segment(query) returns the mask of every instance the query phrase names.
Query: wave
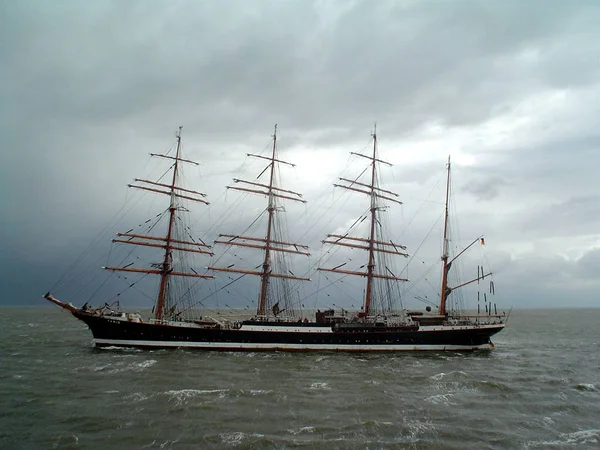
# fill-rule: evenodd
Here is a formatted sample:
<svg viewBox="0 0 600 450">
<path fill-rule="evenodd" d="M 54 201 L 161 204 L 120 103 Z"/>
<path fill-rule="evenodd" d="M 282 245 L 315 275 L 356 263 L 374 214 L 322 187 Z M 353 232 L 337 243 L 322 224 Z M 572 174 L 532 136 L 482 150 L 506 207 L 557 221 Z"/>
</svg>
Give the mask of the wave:
<svg viewBox="0 0 600 450">
<path fill-rule="evenodd" d="M 548 441 L 538 441 L 531 443 L 531 447 L 554 446 L 560 446 L 565 445 L 576 446 L 594 444 L 600 444 L 600 429 L 592 429 L 590 430 L 582 430 L 570 433 L 562 433 L 559 435 L 559 439 Z"/>
<path fill-rule="evenodd" d="M 596 391 L 597 389 L 595 385 L 590 383 L 580 383 L 575 386 L 576 391 L 577 390 L 582 391 Z"/>
</svg>

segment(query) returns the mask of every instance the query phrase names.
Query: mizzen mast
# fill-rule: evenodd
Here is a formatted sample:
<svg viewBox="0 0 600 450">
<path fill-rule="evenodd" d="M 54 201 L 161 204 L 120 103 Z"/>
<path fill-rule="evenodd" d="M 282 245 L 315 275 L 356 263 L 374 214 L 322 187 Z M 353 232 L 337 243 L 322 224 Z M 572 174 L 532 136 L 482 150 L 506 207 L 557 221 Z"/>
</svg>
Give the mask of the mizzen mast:
<svg viewBox="0 0 600 450">
<path fill-rule="evenodd" d="M 258 189 L 236 186 L 226 186 L 230 189 L 268 196 L 267 217 L 267 229 L 265 238 L 226 234 L 219 234 L 219 238 L 228 238 L 224 240 L 216 240 L 214 244 L 220 244 L 260 249 L 264 251 L 264 256 L 262 266 L 262 271 L 240 269 L 229 267 L 208 267 L 212 270 L 260 276 L 261 280 L 257 310 L 257 316 L 264 319 L 266 315 L 266 309 L 268 289 L 270 278 L 279 278 L 309 281 L 309 278 L 298 277 L 290 273 L 272 273 L 271 252 L 280 252 L 307 255 L 308 246 L 276 240 L 273 237 L 275 214 L 277 210 L 276 199 L 280 198 L 299 202 L 306 203 L 301 194 L 293 191 L 280 188 L 275 185 L 275 174 L 276 164 L 282 164 L 295 167 L 292 163 L 277 159 L 277 124 L 274 128 L 272 151 L 270 157 L 252 154 L 246 154 L 250 157 L 268 160 L 268 166 L 257 176 L 257 180 L 269 169 L 269 182 L 266 184 L 238 179 L 233 179 L 234 183 L 240 183 L 248 186 L 262 188 Z M 274 310 L 274 314 L 278 315 L 278 309 Z"/>
<path fill-rule="evenodd" d="M 439 315 L 446 315 L 446 301 L 449 294 L 448 283 L 448 273 L 451 265 L 448 263 L 449 253 L 448 224 L 449 211 L 448 210 L 450 183 L 451 163 L 449 155 L 447 166 L 446 194 L 445 199 L 444 225 L 443 236 L 442 267 L 442 280 L 440 296 L 440 300 Z"/>
<path fill-rule="evenodd" d="M 478 275 L 476 278 L 453 287 L 448 286 L 448 275 L 453 263 L 457 259 L 477 242 L 483 242 L 483 236 L 477 238 L 450 260 L 449 259 L 449 241 L 450 243 L 448 228 L 451 173 L 451 160 L 449 155 L 447 166 L 446 192 L 445 199 L 444 223 L 443 236 L 442 265 L 442 278 L 440 294 L 440 299 L 439 314 L 443 316 L 447 315 L 447 310 L 446 306 L 449 295 L 455 290 L 470 284 L 485 279 L 493 274 L 490 272 L 484 275 L 483 268 L 480 275 L 478 267 Z"/>
<path fill-rule="evenodd" d="M 389 275 L 375 272 L 375 256 L 377 252 L 397 255 L 408 256 L 404 247 L 391 241 L 387 242 L 376 240 L 377 212 L 382 208 L 379 204 L 379 199 L 390 201 L 399 204 L 403 203 L 397 199 L 398 194 L 378 187 L 377 176 L 377 164 L 381 163 L 392 167 L 392 164 L 377 158 L 377 135 L 375 126 L 372 136 L 373 140 L 372 157 L 351 151 L 351 154 L 371 160 L 371 179 L 369 184 L 345 178 L 338 179 L 346 184 L 334 184 L 334 186 L 365 194 L 371 196 L 369 238 L 352 237 L 347 235 L 328 234 L 327 238 L 336 238 L 332 240 L 324 240 L 323 243 L 367 250 L 368 256 L 367 271 L 363 272 L 344 270 L 340 269 L 344 264 L 330 269 L 326 268 L 319 268 L 318 270 L 349 275 L 357 275 L 366 277 L 367 281 L 363 309 L 364 317 L 369 315 L 371 307 L 374 279 L 384 279 L 400 281 L 407 281 L 407 279 L 398 277 L 391 273 Z M 364 243 L 363 246 L 357 243 Z"/>
<path fill-rule="evenodd" d="M 212 275 L 200 274 L 194 271 L 188 272 L 174 271 L 172 265 L 172 252 L 177 251 L 206 254 L 211 255 L 210 246 L 204 243 L 178 239 L 174 239 L 174 232 L 176 216 L 176 211 L 180 208 L 177 202 L 180 198 L 206 204 L 210 204 L 204 198 L 206 194 L 178 186 L 178 177 L 181 163 L 199 164 L 196 162 L 181 158 L 182 139 L 181 134 L 181 125 L 177 134 L 177 140 L 176 157 L 151 153 L 152 156 L 173 160 L 173 172 L 171 184 L 162 183 L 140 179 L 135 179 L 135 183 L 142 183 L 143 185 L 129 183 L 128 187 L 171 196 L 170 198 L 167 233 L 165 237 L 142 235 L 129 232 L 123 233 L 117 233 L 117 236 L 129 239 L 113 239 L 112 242 L 159 248 L 164 250 L 163 263 L 156 269 L 132 268 L 128 266 L 122 267 L 102 267 L 107 270 L 153 274 L 161 275 L 160 284 L 155 311 L 155 318 L 163 321 L 165 300 L 168 294 L 168 283 L 170 277 L 175 276 L 201 278 L 213 278 Z"/>
</svg>

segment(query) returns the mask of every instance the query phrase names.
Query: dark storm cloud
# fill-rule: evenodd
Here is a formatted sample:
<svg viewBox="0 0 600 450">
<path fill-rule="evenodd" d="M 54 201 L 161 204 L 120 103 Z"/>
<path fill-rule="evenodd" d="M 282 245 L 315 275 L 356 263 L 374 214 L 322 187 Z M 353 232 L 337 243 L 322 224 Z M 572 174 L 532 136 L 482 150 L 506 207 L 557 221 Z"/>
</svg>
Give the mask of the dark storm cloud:
<svg viewBox="0 0 600 450">
<path fill-rule="evenodd" d="M 529 239 L 588 235 L 600 226 L 591 186 L 597 184 L 599 103 L 599 3 L 551 1 L 512 2 L 290 1 L 212 1 L 200 2 L 49 2 L 35 1 L 3 2 L 0 11 L 0 135 L 2 142 L 0 178 L 5 195 L 0 213 L 3 249 L 35 280 L 45 264 L 60 264 L 112 216 L 123 196 L 123 186 L 132 179 L 148 154 L 170 147 L 176 125 L 185 124 L 186 154 L 203 162 L 199 172 L 191 172 L 190 178 L 215 199 L 239 168 L 244 153 L 267 145 L 274 123 L 281 124 L 282 152 L 298 163 L 317 167 L 323 155 L 354 149 L 364 144 L 375 121 L 379 122 L 382 152 L 398 161 L 391 188 L 399 187 L 405 201 L 424 199 L 423 189 L 442 171 L 446 154 L 458 152 L 456 192 L 474 200 L 462 208 L 468 231 L 485 229 L 512 259 L 512 267 L 520 267 Z M 595 244 L 572 242 L 575 261 L 586 261 Z M 303 190 L 313 197 L 333 180 L 314 180 Z M 531 256 L 542 266 L 556 256 L 542 253 Z M 350 219 L 351 207 L 330 226 L 331 230 Z M 294 158 L 301 147 L 314 150 L 304 161 Z M 333 163 L 342 169 L 346 159 Z M 26 268 L 35 259 L 35 271 Z M 32 282 L 32 291 L 44 289 Z M 539 277 L 552 277 L 550 269 Z"/>
</svg>

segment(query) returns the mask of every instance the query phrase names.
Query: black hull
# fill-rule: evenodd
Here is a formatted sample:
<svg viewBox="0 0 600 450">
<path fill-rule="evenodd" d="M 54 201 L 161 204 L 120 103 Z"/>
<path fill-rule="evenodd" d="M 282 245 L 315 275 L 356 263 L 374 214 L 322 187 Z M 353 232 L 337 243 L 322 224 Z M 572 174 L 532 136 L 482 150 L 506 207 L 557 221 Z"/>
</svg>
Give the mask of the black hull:
<svg viewBox="0 0 600 450">
<path fill-rule="evenodd" d="M 438 351 L 468 351 L 493 348 L 490 337 L 503 329 L 504 325 L 500 323 L 491 325 L 448 326 L 422 327 L 418 329 L 406 327 L 380 327 L 368 329 L 336 329 L 327 324 L 278 324 L 243 325 L 238 329 L 218 328 L 136 322 L 85 313 L 78 310 L 72 312 L 74 316 L 86 323 L 91 330 L 97 347 L 106 347 L 111 346 L 145 348 L 193 348 L 209 350 L 234 351 L 349 351 L 361 352 L 380 351 L 384 352 L 433 350 Z"/>
</svg>

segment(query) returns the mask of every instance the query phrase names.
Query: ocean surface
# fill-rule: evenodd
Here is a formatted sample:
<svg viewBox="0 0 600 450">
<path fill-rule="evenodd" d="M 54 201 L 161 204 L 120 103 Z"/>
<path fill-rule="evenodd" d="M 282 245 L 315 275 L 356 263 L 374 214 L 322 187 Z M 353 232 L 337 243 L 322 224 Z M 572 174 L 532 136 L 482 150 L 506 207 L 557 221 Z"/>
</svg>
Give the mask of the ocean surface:
<svg viewBox="0 0 600 450">
<path fill-rule="evenodd" d="M 302 354 L 272 353 L 218 353 L 177 350 L 148 351 L 94 349 L 88 327 L 54 307 L 25 308 L 1 307 L 0 312 L 0 449 L 200 449 L 223 448 L 256 449 L 489 449 L 600 449 L 600 310 L 514 310 L 506 329 L 495 337 L 496 351 L 468 354 L 430 353 L 389 355 L 320 353 Z"/>
</svg>

